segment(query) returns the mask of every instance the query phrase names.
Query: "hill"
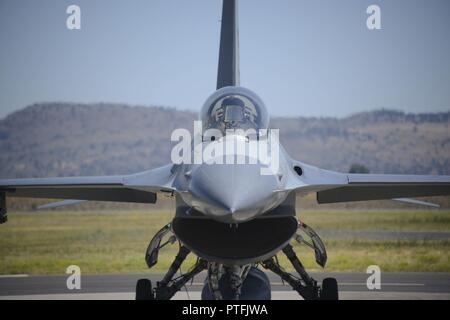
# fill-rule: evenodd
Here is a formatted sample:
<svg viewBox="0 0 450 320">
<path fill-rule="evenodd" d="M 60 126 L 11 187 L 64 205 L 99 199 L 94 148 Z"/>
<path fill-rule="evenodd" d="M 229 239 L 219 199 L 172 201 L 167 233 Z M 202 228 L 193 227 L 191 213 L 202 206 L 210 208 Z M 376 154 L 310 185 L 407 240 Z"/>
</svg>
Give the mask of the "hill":
<svg viewBox="0 0 450 320">
<path fill-rule="evenodd" d="M 0 120 L 0 178 L 59 176 L 125 174 L 144 170 L 168 163 L 171 149 L 170 136 L 174 128 L 185 128 L 191 130 L 197 116 L 194 112 L 180 111 L 173 108 L 132 106 L 113 104 L 89 104 L 48 103 L 31 105 Z M 344 119 L 303 117 L 293 118 L 273 118 L 270 127 L 280 128 L 281 141 L 290 155 L 296 159 L 331 170 L 347 171 L 352 163 L 362 163 L 374 173 L 450 174 L 450 112 L 430 114 L 407 114 L 395 111 L 381 110 L 353 115 Z"/>
</svg>

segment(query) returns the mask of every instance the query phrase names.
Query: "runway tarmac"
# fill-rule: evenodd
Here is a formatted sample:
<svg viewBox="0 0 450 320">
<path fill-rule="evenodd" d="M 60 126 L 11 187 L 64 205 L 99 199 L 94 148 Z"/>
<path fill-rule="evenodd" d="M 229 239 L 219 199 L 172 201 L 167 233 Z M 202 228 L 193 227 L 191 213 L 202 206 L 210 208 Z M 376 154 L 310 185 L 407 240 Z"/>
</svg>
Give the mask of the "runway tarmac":
<svg viewBox="0 0 450 320">
<path fill-rule="evenodd" d="M 92 299 L 99 300 L 134 299 L 134 293 L 136 281 L 141 278 L 148 278 L 154 283 L 162 278 L 164 274 L 154 273 L 145 274 L 117 274 L 81 275 L 81 290 L 68 290 L 66 284 L 68 275 L 48 276 L 6 275 L 0 276 L 0 299 L 71 299 Z M 320 282 L 324 277 L 334 277 L 338 280 L 341 299 L 409 299 L 439 299 L 450 300 L 450 273 L 382 273 L 381 280 L 381 290 L 368 290 L 366 283 L 369 275 L 364 273 L 311 273 L 312 276 Z M 300 299 L 299 295 L 288 286 L 283 284 L 275 274 L 268 273 L 272 286 L 272 299 Z M 205 274 L 200 274 L 186 289 L 176 295 L 174 299 L 189 299 L 196 300 L 200 298 L 200 292 Z"/>
</svg>

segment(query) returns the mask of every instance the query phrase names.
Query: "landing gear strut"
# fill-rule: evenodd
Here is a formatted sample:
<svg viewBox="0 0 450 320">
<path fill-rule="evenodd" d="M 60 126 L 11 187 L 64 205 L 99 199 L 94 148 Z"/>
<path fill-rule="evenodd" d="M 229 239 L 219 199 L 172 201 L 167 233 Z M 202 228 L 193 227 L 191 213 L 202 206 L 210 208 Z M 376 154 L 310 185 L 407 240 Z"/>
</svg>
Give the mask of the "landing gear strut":
<svg viewBox="0 0 450 320">
<path fill-rule="evenodd" d="M 288 258 L 299 275 L 300 279 L 287 272 L 281 267 L 275 258 L 268 259 L 262 263 L 263 267 L 273 272 L 282 278 L 282 280 L 286 282 L 295 290 L 306 300 L 315 300 L 319 299 L 319 287 L 317 284 L 317 282 L 308 275 L 300 261 L 293 250 L 292 246 L 289 243 L 283 250 L 283 252 Z"/>
<path fill-rule="evenodd" d="M 181 245 L 179 252 L 176 257 L 162 281 L 157 282 L 157 285 L 155 289 L 155 300 L 169 300 L 188 282 L 198 274 L 207 268 L 207 263 L 204 259 L 199 259 L 192 269 L 187 273 L 177 278 L 173 279 L 174 276 L 187 256 L 191 252 L 185 247 Z"/>
<path fill-rule="evenodd" d="M 250 264 L 242 266 L 237 265 L 227 266 L 216 263 L 209 263 L 208 267 L 207 286 L 202 293 L 202 299 L 209 300 L 223 300 L 221 299 L 239 300 L 244 292 L 244 299 L 250 288 L 248 286 L 244 287 L 244 283 L 250 272 L 254 267 Z"/>
<path fill-rule="evenodd" d="M 214 262 L 209 262 L 202 258 L 198 258 L 196 263 L 187 273 L 175 278 L 177 272 L 191 251 L 180 242 L 172 232 L 170 223 L 159 231 L 153 238 L 147 250 L 146 257 L 147 264 L 150 268 L 157 263 L 159 250 L 168 244 L 179 243 L 179 251 L 163 279 L 157 283 L 155 288 L 148 279 L 140 279 L 136 286 L 136 300 L 169 300 L 184 286 L 197 275 L 204 270 L 208 269 L 208 275 L 202 293 L 202 299 L 211 299 L 215 300 L 228 299 L 270 299 L 270 283 L 267 275 L 252 264 L 244 265 L 225 265 Z M 262 266 L 278 275 L 306 300 L 338 300 L 338 288 L 336 278 L 325 278 L 320 286 L 307 272 L 294 251 L 292 245 L 288 244 L 282 250 L 296 271 L 297 276 L 287 272 L 280 266 L 276 257 L 260 262 Z M 327 258 L 325 247 L 319 236 L 309 227 L 300 221 L 298 231 L 295 239 L 298 243 L 306 245 L 314 250 L 317 263 L 324 268 Z M 167 235 L 169 240 L 162 241 Z"/>
<path fill-rule="evenodd" d="M 192 269 L 188 272 L 176 278 L 174 276 L 187 256 L 191 252 L 185 247 L 180 245 L 180 249 L 175 259 L 163 279 L 157 283 L 156 287 L 152 288 L 151 282 L 146 279 L 140 279 L 137 284 L 136 289 L 136 300 L 169 300 L 187 283 L 198 274 L 207 268 L 207 263 L 204 259 L 199 259 Z"/>
<path fill-rule="evenodd" d="M 318 285 L 316 280 L 309 276 L 294 251 L 292 246 L 289 244 L 282 250 L 300 277 L 297 277 L 285 271 L 274 257 L 262 262 L 262 266 L 280 276 L 282 280 L 286 282 L 306 300 L 338 300 L 338 288 L 336 279 L 332 278 L 328 278 L 324 279 L 321 286 Z"/>
<path fill-rule="evenodd" d="M 163 279 L 157 283 L 154 289 L 150 280 L 146 279 L 141 279 L 137 282 L 136 289 L 136 300 L 169 300 L 188 282 L 201 272 L 207 268 L 207 261 L 199 258 L 196 263 L 190 271 L 178 277 L 174 278 L 181 265 L 189 254 L 191 250 L 180 244 L 179 251 Z M 172 234 L 170 224 L 165 226 L 155 235 L 150 243 L 146 253 L 146 261 L 149 268 L 153 267 L 157 263 L 159 250 L 168 244 L 172 244 L 177 241 L 176 237 Z M 162 240 L 166 235 L 170 235 L 168 240 L 161 244 Z"/>
</svg>

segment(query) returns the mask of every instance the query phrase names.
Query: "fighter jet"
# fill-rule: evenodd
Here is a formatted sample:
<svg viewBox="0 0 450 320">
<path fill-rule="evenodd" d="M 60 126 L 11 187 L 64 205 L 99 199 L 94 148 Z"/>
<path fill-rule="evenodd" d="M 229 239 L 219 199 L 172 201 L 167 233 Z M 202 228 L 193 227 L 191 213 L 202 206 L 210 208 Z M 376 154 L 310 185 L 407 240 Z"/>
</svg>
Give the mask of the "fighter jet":
<svg viewBox="0 0 450 320">
<path fill-rule="evenodd" d="M 174 218 L 153 237 L 144 256 L 149 269 L 157 263 L 159 251 L 168 245 L 179 245 L 179 251 L 163 279 L 154 285 L 147 279 L 140 279 L 136 285 L 136 299 L 155 300 L 171 299 L 183 286 L 201 272 L 206 271 L 205 284 L 202 293 L 202 299 L 271 299 L 270 283 L 263 268 L 276 273 L 305 299 L 338 299 L 338 284 L 334 278 L 323 279 L 321 285 L 307 273 L 291 244 L 297 241 L 311 247 L 320 266 L 325 267 L 327 254 L 323 243 L 315 231 L 296 217 L 296 199 L 305 194 L 316 193 L 318 204 L 371 200 L 431 196 L 450 195 L 450 176 L 371 174 L 350 174 L 324 170 L 293 159 L 288 154 L 270 133 L 268 112 L 262 100 L 253 91 L 240 86 L 237 0 L 224 0 L 222 14 L 217 89 L 206 101 L 200 112 L 202 131 L 192 146 L 192 155 L 200 149 L 214 149 L 232 136 L 249 145 L 253 142 L 267 146 L 269 161 L 233 150 L 226 152 L 227 157 L 240 156 L 243 161 L 232 163 L 216 161 L 201 162 L 181 161 L 151 170 L 131 175 L 0 180 L 0 213 L 2 223 L 7 222 L 6 197 L 29 197 L 73 200 L 156 203 L 158 195 L 164 194 L 173 198 L 176 203 Z M 175 276 L 189 253 L 198 258 L 189 271 L 179 276 Z M 285 254 L 296 273 L 288 273 L 279 263 L 277 256 Z M 277 156 L 277 166 L 271 166 L 273 156 Z M 253 128 L 254 135 L 241 134 Z M 211 152 L 213 161 L 216 156 Z"/>
</svg>

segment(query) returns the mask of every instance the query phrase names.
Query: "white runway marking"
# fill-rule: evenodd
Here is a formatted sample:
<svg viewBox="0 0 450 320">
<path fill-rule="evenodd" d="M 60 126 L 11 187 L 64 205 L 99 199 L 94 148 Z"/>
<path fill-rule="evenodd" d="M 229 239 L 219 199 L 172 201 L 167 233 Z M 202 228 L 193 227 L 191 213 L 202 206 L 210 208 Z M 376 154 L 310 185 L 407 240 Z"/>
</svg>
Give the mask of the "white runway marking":
<svg viewBox="0 0 450 320">
<path fill-rule="evenodd" d="M 410 287 L 419 286 L 425 286 L 425 284 L 421 283 L 382 283 L 382 286 L 412 286 Z M 339 282 L 339 286 L 366 286 L 366 283 L 358 282 Z M 278 282 L 271 282 L 272 287 L 273 286 L 284 286 L 288 287 L 290 286 L 286 283 Z M 205 283 L 195 282 L 191 284 L 194 286 L 203 286 L 204 284 Z"/>
<path fill-rule="evenodd" d="M 421 283 L 384 283 L 383 281 L 382 286 L 425 286 L 425 284 Z M 342 286 L 366 286 L 366 283 L 358 283 L 354 282 L 356 283 L 340 283 L 337 285 Z"/>
</svg>

